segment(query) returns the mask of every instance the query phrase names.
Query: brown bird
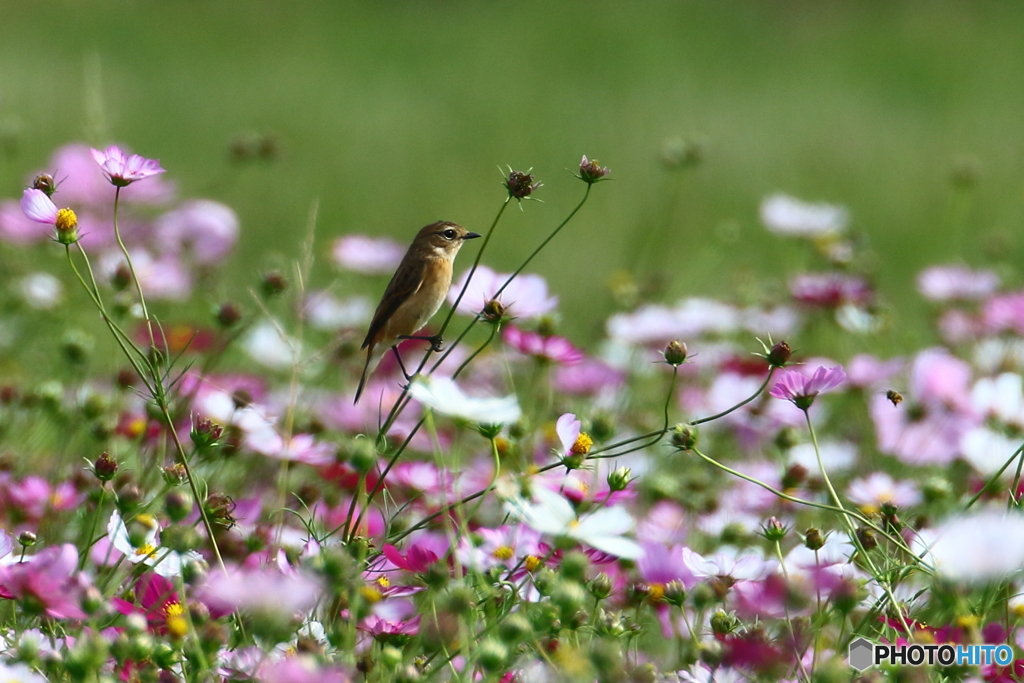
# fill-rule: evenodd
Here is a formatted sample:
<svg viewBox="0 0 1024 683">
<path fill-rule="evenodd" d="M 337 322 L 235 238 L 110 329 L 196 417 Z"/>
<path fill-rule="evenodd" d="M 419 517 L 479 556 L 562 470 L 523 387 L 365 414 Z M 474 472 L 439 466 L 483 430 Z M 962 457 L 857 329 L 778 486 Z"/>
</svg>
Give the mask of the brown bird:
<svg viewBox="0 0 1024 683">
<path fill-rule="evenodd" d="M 438 221 L 421 229 L 413 241 L 388 285 L 377 308 L 361 348 L 367 349 L 367 358 L 355 397 L 355 403 L 359 400 L 367 379 L 388 349 L 392 349 L 405 376 L 409 379 L 396 345 L 403 339 L 420 339 L 431 342 L 431 346 L 435 351 L 440 350 L 441 336 L 419 337 L 414 336 L 440 308 L 451 285 L 454 259 L 465 241 L 481 236 L 449 221 Z"/>
</svg>

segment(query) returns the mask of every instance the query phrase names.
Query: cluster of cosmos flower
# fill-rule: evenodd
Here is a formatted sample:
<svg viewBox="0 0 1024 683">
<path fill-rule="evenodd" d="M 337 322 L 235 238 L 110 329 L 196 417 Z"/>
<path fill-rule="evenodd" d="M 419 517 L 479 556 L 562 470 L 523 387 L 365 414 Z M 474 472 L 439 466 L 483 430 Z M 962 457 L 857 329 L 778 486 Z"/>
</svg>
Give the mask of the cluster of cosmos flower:
<svg viewBox="0 0 1024 683">
<path fill-rule="evenodd" d="M 64 177 L 36 175 L 22 197 L 0 205 L 2 248 L 67 251 L 69 269 L 30 273 L 11 285 L 25 308 L 62 310 L 65 287 L 84 287 L 125 357 L 96 374 L 1 387 L 4 458 L 0 478 L 0 681 L 493 681 L 497 682 L 850 681 L 846 647 L 858 637 L 889 643 L 1005 643 L 1024 650 L 1024 602 L 1017 592 L 1024 563 L 1024 518 L 1018 514 L 1024 425 L 1024 292 L 1004 291 L 996 274 L 958 265 L 929 268 L 918 279 L 920 294 L 936 303 L 942 344 L 889 359 L 863 353 L 831 359 L 790 347 L 822 325 L 865 341 L 885 323 L 870 279 L 857 274 L 846 209 L 777 195 L 763 201 L 760 219 L 769 231 L 813 245 L 822 270 L 793 276 L 786 298 L 765 306 L 702 298 L 642 304 L 607 319 L 603 339 L 570 339 L 557 333 L 559 300 L 539 273 L 496 273 L 482 251 L 451 287 L 452 315 L 431 324 L 449 340 L 442 352 L 411 339 L 400 346 L 411 381 L 387 355 L 356 405 L 351 399 L 362 365 L 356 346 L 373 311 L 371 298 L 403 257 L 401 244 L 354 234 L 334 241 L 329 252 L 346 290 L 295 291 L 279 273 L 266 276 L 250 318 L 225 303 L 206 329 L 150 318 L 144 298 L 189 299 L 195 277 L 208 278 L 232 248 L 240 227 L 231 209 L 206 199 L 176 203 L 159 163 L 121 151 L 73 145 L 58 150 L 50 165 Z M 1010 663 L 927 673 L 1003 682 L 1024 676 L 1024 659 Z M 527 201 L 540 186 L 530 174 L 509 170 L 504 203 Z M 584 156 L 577 173 L 587 196 L 609 171 Z M 33 438 L 34 432 L 64 429 L 60 440 Z"/>
</svg>

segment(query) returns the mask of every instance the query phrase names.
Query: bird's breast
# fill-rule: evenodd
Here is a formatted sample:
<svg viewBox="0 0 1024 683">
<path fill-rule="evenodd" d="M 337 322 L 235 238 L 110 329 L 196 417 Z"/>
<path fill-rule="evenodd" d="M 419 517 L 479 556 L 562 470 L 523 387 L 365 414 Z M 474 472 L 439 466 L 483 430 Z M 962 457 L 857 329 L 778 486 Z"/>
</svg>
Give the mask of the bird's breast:
<svg viewBox="0 0 1024 683">
<path fill-rule="evenodd" d="M 384 338 L 393 339 L 405 335 L 412 335 L 421 329 L 438 310 L 444 301 L 451 285 L 452 273 L 452 263 L 449 259 L 432 258 L 425 269 L 421 285 L 393 314 L 386 327 Z"/>
</svg>

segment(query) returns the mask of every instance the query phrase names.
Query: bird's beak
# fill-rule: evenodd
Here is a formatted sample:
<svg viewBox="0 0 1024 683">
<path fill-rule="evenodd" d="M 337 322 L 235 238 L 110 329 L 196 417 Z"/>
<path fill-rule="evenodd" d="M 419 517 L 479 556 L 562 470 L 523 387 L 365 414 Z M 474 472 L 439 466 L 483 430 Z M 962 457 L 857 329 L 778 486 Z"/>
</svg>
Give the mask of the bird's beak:
<svg viewBox="0 0 1024 683">
<path fill-rule="evenodd" d="M 472 239 L 481 237 L 481 235 L 477 233 L 473 232 L 468 232 L 464 235 L 463 240 L 465 240 Z"/>
</svg>

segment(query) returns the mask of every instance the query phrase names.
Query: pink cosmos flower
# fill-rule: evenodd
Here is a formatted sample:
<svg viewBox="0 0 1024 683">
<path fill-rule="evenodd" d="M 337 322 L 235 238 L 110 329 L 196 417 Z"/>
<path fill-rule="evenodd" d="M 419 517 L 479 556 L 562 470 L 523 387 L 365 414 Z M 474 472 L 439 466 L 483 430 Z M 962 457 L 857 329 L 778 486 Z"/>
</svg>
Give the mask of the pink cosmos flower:
<svg viewBox="0 0 1024 683">
<path fill-rule="evenodd" d="M 806 411 L 810 406 L 817 395 L 835 388 L 845 380 L 846 376 L 841 366 L 837 366 L 829 369 L 820 366 L 810 377 L 794 370 L 782 370 L 777 380 L 769 393 L 773 397 L 790 401 L 799 408 Z"/>
<path fill-rule="evenodd" d="M 504 342 L 522 354 L 562 365 L 571 365 L 582 361 L 585 356 L 583 351 L 574 347 L 568 339 L 556 335 L 544 336 L 537 333 L 523 330 L 513 325 L 507 325 L 504 330 L 502 336 Z"/>
<path fill-rule="evenodd" d="M 498 299 L 506 308 L 506 315 L 516 319 L 527 319 L 539 317 L 555 309 L 559 299 L 555 296 L 549 296 L 547 284 L 543 277 L 533 274 L 519 274 L 504 290 Z M 458 312 L 467 315 L 475 315 L 481 311 L 486 303 L 494 299 L 499 288 L 507 281 L 511 274 L 498 273 L 481 264 L 476 270 L 457 308 Z M 448 303 L 453 304 L 465 286 L 470 273 L 467 269 L 453 285 L 448 294 Z"/>
<path fill-rule="evenodd" d="M 265 663 L 259 667 L 257 679 L 260 683 L 350 683 L 351 677 L 338 667 L 320 666 L 312 655 L 300 654 L 277 661 Z M 267 656 L 263 652 L 262 657 Z"/>
<path fill-rule="evenodd" d="M 1020 334 L 1024 334 L 1024 292 L 1015 292 L 995 295 L 986 301 L 982 310 L 982 320 L 985 327 L 990 333 L 997 333 L 1005 331 L 1010 331 Z"/>
<path fill-rule="evenodd" d="M 866 281 L 859 277 L 834 273 L 816 274 L 808 273 L 796 276 L 790 283 L 790 292 L 795 300 L 810 305 L 832 308 L 837 308 L 845 304 L 853 304 L 862 305 L 871 303 L 874 299 L 874 291 Z"/>
<path fill-rule="evenodd" d="M 335 241 L 332 248 L 332 260 L 338 267 L 367 275 L 389 275 L 397 268 L 405 253 L 405 248 L 396 241 L 386 238 L 374 238 L 363 235 L 346 235 Z"/>
<path fill-rule="evenodd" d="M 981 299 L 995 292 L 1000 282 L 998 275 L 992 270 L 972 270 L 963 266 L 951 265 L 949 266 L 934 266 L 926 269 L 919 274 L 917 280 L 918 291 L 927 299 L 941 302 L 953 300 L 974 300 Z"/>
<path fill-rule="evenodd" d="M 82 619 L 86 616 L 80 605 L 82 590 L 85 586 L 84 577 L 77 570 L 78 552 L 72 544 L 46 548 L 24 561 L 0 567 L 0 597 L 22 601 L 24 606 L 30 605 L 41 613 L 57 619 Z"/>
<path fill-rule="evenodd" d="M 187 249 L 196 263 L 207 265 L 218 263 L 230 253 L 239 235 L 239 219 L 232 209 L 221 203 L 209 200 L 192 200 L 159 217 L 155 223 L 156 240 L 162 250 L 179 254 Z"/>
<path fill-rule="evenodd" d="M 211 571 L 207 583 L 202 587 L 201 598 L 211 608 L 224 614 L 237 610 L 266 617 L 274 615 L 289 619 L 311 608 L 321 596 L 322 586 L 318 580 L 302 572 L 289 568 L 286 572 L 267 566 L 252 568 L 247 567 L 232 569 L 227 572 Z"/>
<path fill-rule="evenodd" d="M 286 439 L 269 425 L 265 428 L 252 432 L 245 437 L 246 446 L 256 452 L 280 460 L 299 462 L 315 466 L 321 466 L 330 464 L 335 461 L 335 449 L 327 442 L 317 442 L 314 436 L 310 434 L 296 434 Z"/>
<path fill-rule="evenodd" d="M 599 359 L 589 357 L 582 359 L 578 364 L 561 366 L 556 369 L 553 378 L 553 383 L 557 392 L 579 395 L 591 395 L 606 392 L 613 392 L 625 382 L 627 374 L 623 371 L 612 367 Z"/>
<path fill-rule="evenodd" d="M 659 305 L 646 305 L 630 313 L 622 313 L 611 316 L 606 323 L 607 334 L 614 339 L 638 345 L 663 345 L 673 340 L 689 339 L 708 334 L 730 334 L 736 331 L 742 322 L 740 311 L 728 304 L 711 299 L 697 298 L 687 298 L 670 307 Z"/>
<path fill-rule="evenodd" d="M 58 209 L 52 200 L 43 191 L 31 188 L 24 190 L 20 204 L 23 214 L 32 221 L 39 223 L 51 225 L 55 225 L 58 217 Z"/>
<path fill-rule="evenodd" d="M 111 145 L 103 151 L 90 149 L 93 158 L 111 184 L 117 187 L 125 187 L 136 181 L 148 178 L 165 172 L 157 160 L 148 159 L 137 155 L 126 155 L 119 147 Z"/>
<path fill-rule="evenodd" d="M 847 492 L 848 498 L 860 507 L 867 507 L 876 510 L 884 504 L 889 504 L 899 507 L 906 507 L 914 505 L 920 502 L 922 497 L 917 485 L 911 481 L 894 481 L 892 477 L 883 472 L 874 472 L 866 478 L 858 478 L 850 483 Z"/>
<path fill-rule="evenodd" d="M 14 244 L 26 244 L 43 241 L 47 238 L 45 231 L 39 229 L 39 221 L 33 220 L 26 216 L 18 201 L 8 200 L 0 203 L 0 239 L 6 242 Z"/>
</svg>

